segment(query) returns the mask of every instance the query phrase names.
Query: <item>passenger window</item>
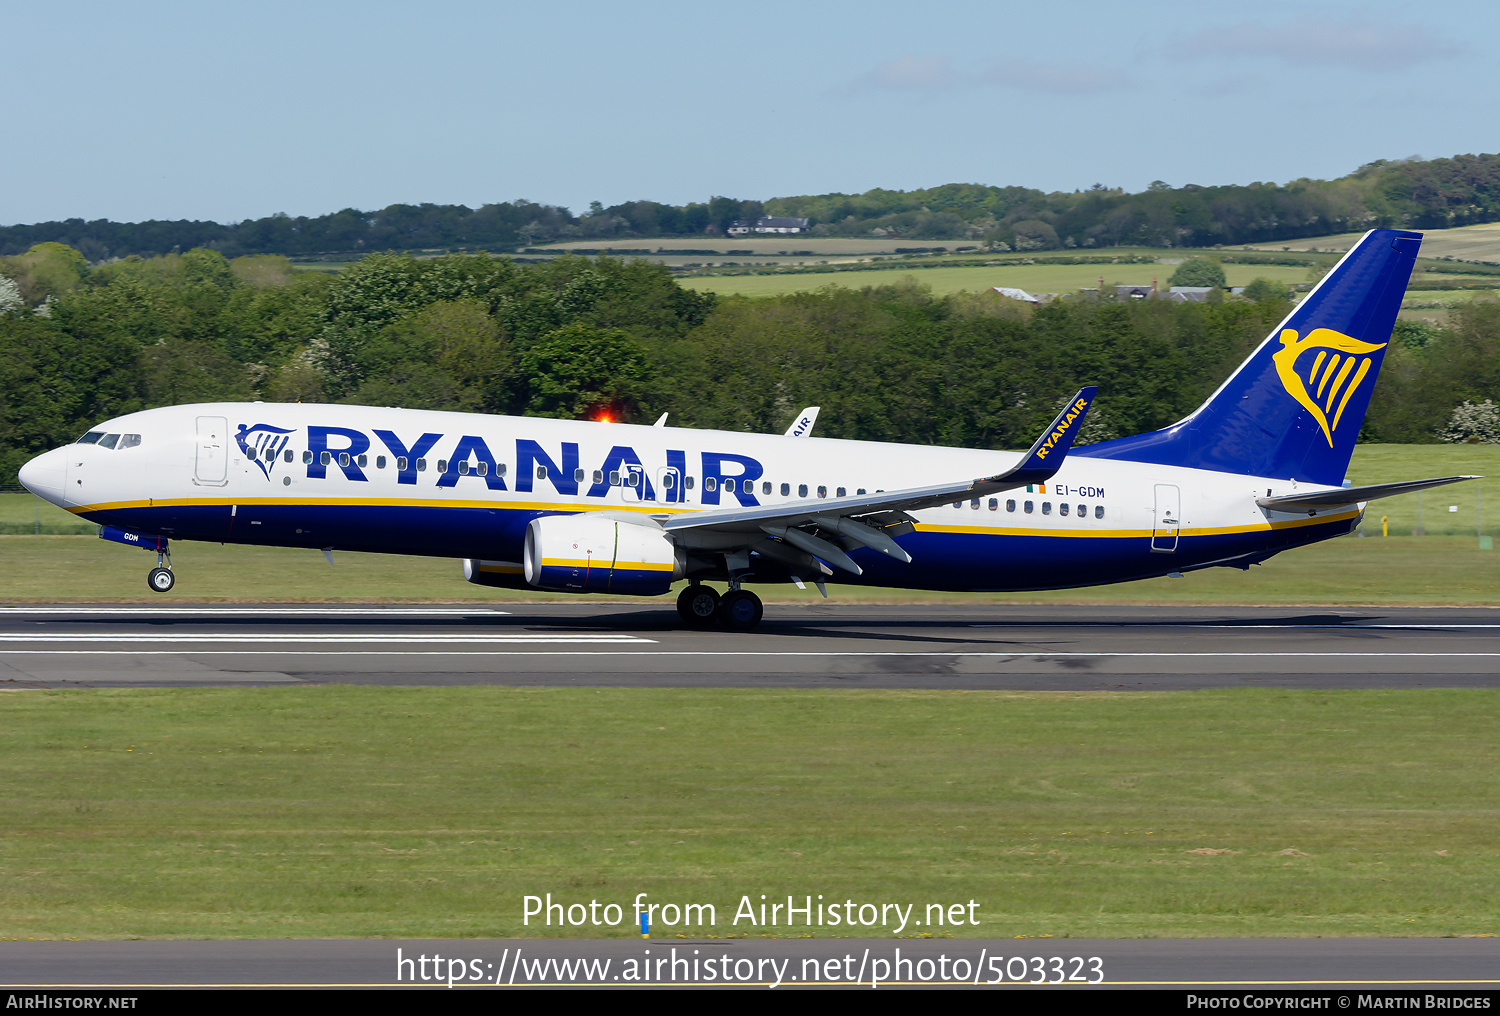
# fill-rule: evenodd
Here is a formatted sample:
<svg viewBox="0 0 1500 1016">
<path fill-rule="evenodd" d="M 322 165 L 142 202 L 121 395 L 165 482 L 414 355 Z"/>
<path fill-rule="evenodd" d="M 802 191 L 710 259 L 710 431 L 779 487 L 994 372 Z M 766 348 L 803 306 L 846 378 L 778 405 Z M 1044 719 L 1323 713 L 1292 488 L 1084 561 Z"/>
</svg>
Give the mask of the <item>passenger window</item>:
<svg viewBox="0 0 1500 1016">
<path fill-rule="evenodd" d="M 574 481 L 578 483 L 584 482 L 585 478 L 585 469 L 581 468 L 575 468 L 574 477 Z"/>
<path fill-rule="evenodd" d="M 1068 516 L 1070 511 L 1069 505 L 1066 503 L 1061 503 L 1059 506 L 1059 514 L 1062 516 Z"/>
<path fill-rule="evenodd" d="M 798 496 L 805 499 L 808 495 L 808 485 L 804 484 L 800 484 L 798 487 Z"/>
<path fill-rule="evenodd" d="M 706 477 L 704 481 L 704 490 L 711 492 L 717 489 L 717 485 L 716 478 L 712 477 Z"/>
<path fill-rule="evenodd" d="M 543 465 L 538 465 L 536 468 L 536 479 L 547 479 L 547 468 Z"/>
<path fill-rule="evenodd" d="M 662 484 L 664 490 L 673 490 L 676 486 L 676 475 L 670 471 L 663 474 L 661 478 Z"/>
<path fill-rule="evenodd" d="M 309 464 L 313 461 L 312 456 L 312 452 L 309 450 L 304 450 L 302 454 L 302 462 L 305 464 Z"/>
<path fill-rule="evenodd" d="M 356 462 L 359 467 L 363 468 L 367 466 L 368 458 L 366 455 L 360 454 L 357 458 Z"/>
<path fill-rule="evenodd" d="M 633 470 L 627 473 L 626 480 L 629 486 L 636 487 L 640 486 L 641 474 L 640 472 Z"/>
<path fill-rule="evenodd" d="M 735 492 L 736 488 L 736 482 L 734 478 L 727 478 L 724 482 L 724 488 L 726 492 L 731 493 Z"/>
<path fill-rule="evenodd" d="M 141 444 L 141 435 L 137 434 L 124 434 L 117 448 L 122 449 L 137 447 Z"/>
<path fill-rule="evenodd" d="M 438 460 L 437 465 L 437 471 L 440 473 L 444 473 L 448 472 L 448 466 L 449 464 L 447 460 Z"/>
<path fill-rule="evenodd" d="M 1051 513 L 1052 506 L 1050 502 L 1042 502 L 1042 515 L 1050 515 Z"/>
<path fill-rule="evenodd" d="M 690 490 L 694 489 L 695 481 L 691 475 L 684 477 L 684 486 L 686 490 Z"/>
<path fill-rule="evenodd" d="M 768 481 L 762 483 L 762 495 L 769 495 L 772 493 L 773 485 Z"/>
<path fill-rule="evenodd" d="M 991 511 L 997 511 L 999 502 L 997 498 L 990 498 L 988 501 L 988 509 Z"/>
<path fill-rule="evenodd" d="M 789 496 L 791 492 L 791 488 L 789 483 L 782 483 L 780 486 L 780 494 L 783 496 Z"/>
<path fill-rule="evenodd" d="M 979 499 L 973 499 L 970 503 L 971 509 L 976 510 L 980 509 L 981 503 Z"/>
<path fill-rule="evenodd" d="M 257 457 L 257 453 L 255 448 L 251 447 L 246 450 L 246 458 L 250 461 L 256 461 Z"/>
<path fill-rule="evenodd" d="M 479 461 L 477 464 L 477 474 L 480 476 L 487 476 L 489 465 L 487 461 Z"/>
<path fill-rule="evenodd" d="M 109 449 L 114 449 L 119 439 L 120 435 L 116 434 L 107 434 L 97 443 L 102 447 Z"/>
<path fill-rule="evenodd" d="M 287 449 L 284 453 L 284 461 L 290 464 L 293 460 L 293 450 Z"/>
<path fill-rule="evenodd" d="M 847 492 L 846 488 L 842 487 L 838 487 L 836 490 L 836 497 L 842 498 L 847 496 Z"/>
<path fill-rule="evenodd" d="M 1014 513 L 1016 509 L 1016 501 L 1013 499 L 1007 499 L 1006 504 L 1006 512 Z"/>
<path fill-rule="evenodd" d="M 427 460 L 424 458 L 418 458 L 415 463 L 417 472 L 425 472 L 427 465 Z"/>
<path fill-rule="evenodd" d="M 963 502 L 956 502 L 951 505 L 954 509 L 961 509 L 963 505 Z"/>
<path fill-rule="evenodd" d="M 507 467 L 505 463 L 497 463 L 495 468 L 498 476 L 505 476 L 507 471 Z"/>
<path fill-rule="evenodd" d="M 408 459 L 405 457 L 398 457 L 396 461 L 396 466 L 399 471 L 406 471 L 408 467 Z"/>
<path fill-rule="evenodd" d="M 1087 518 L 1087 506 L 1081 504 L 1076 507 L 1077 516 L 1080 518 Z"/>
<path fill-rule="evenodd" d="M 470 468 L 470 464 L 468 460 L 462 460 L 457 463 L 457 472 L 461 475 L 468 475 Z"/>
<path fill-rule="evenodd" d="M 621 483 L 621 475 L 619 471 L 611 471 L 609 474 L 609 484 L 612 486 L 619 486 Z"/>
<path fill-rule="evenodd" d="M 342 467 L 347 467 L 350 463 L 350 455 L 346 452 L 340 452 L 338 459 L 339 465 Z"/>
<path fill-rule="evenodd" d="M 1095 519 L 1102 519 L 1104 516 L 1104 506 L 1100 505 L 1095 507 Z"/>
<path fill-rule="evenodd" d="M 603 482 L 603 474 L 602 470 L 596 470 L 593 471 L 593 478 L 592 482 L 595 484 L 599 484 Z"/>
<path fill-rule="evenodd" d="M 98 442 L 103 435 L 103 432 L 89 432 L 78 439 L 76 443 L 83 444 L 93 444 Z"/>
<path fill-rule="evenodd" d="M 817 489 L 817 496 L 820 498 L 827 498 L 827 486 L 820 485 Z"/>
<path fill-rule="evenodd" d="M 331 463 L 331 453 L 325 450 L 320 453 L 320 463 L 325 466 Z"/>
<path fill-rule="evenodd" d="M 857 495 L 866 495 L 866 488 L 859 488 L 857 491 Z"/>
<path fill-rule="evenodd" d="M 1034 512 L 1034 502 L 1029 500 L 1024 502 L 1024 513 L 1031 514 Z"/>
<path fill-rule="evenodd" d="M 377 456 L 376 461 L 376 467 L 378 470 L 382 470 L 386 468 L 387 460 L 385 456 Z"/>
</svg>

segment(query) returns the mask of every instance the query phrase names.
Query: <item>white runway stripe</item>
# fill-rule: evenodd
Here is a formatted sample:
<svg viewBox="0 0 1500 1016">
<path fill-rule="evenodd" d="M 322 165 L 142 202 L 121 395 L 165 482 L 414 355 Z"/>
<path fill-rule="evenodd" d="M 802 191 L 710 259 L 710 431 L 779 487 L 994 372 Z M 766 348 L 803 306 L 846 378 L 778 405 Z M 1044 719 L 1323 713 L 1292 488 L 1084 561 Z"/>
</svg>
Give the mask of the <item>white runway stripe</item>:
<svg viewBox="0 0 1500 1016">
<path fill-rule="evenodd" d="M 421 634 L 407 635 L 385 634 L 302 633 L 293 635 L 263 633 L 123 634 L 47 634 L 0 634 L 0 643 L 17 644 L 165 644 L 180 643 L 213 644 L 377 644 L 418 645 L 428 644 L 589 643 L 651 643 L 655 641 L 625 634 L 558 634 L 536 633 L 494 634 Z"/>
<path fill-rule="evenodd" d="M 371 616 L 398 617 L 427 616 L 462 617 L 499 615 L 506 616 L 509 612 L 479 606 L 470 608 L 342 608 L 338 607 L 316 608 L 215 607 L 189 608 L 167 607 L 17 607 L 0 609 L 0 617 L 26 615 L 110 616 L 179 616 L 183 617 L 212 616 Z"/>
<path fill-rule="evenodd" d="M 267 656 L 552 656 L 708 657 L 811 658 L 855 657 L 992 658 L 1003 660 L 1107 658 L 1166 659 L 1203 658 L 1240 659 L 1301 658 L 1382 660 L 1408 658 L 1435 659 L 1481 659 L 1500 658 L 1500 652 L 1406 653 L 1347 653 L 1309 652 L 1249 653 L 1219 652 L 1194 653 L 984 652 L 905 652 L 885 651 L 809 652 L 678 651 L 641 649 L 597 651 L 570 649 L 555 651 L 451 650 L 378 650 L 226 649 L 220 650 L 186 649 L 166 650 L 132 649 L 105 650 L 85 649 L 9 649 L 0 649 L 0 655 L 103 655 L 136 656 L 185 654 L 200 655 Z M 512 640 L 460 640 L 466 642 L 527 642 L 565 644 L 654 643 L 650 640 L 625 637 L 582 639 L 517 638 Z"/>
<path fill-rule="evenodd" d="M 1199 629 L 1252 630 L 1268 629 L 1275 630 L 1352 630 L 1362 629 L 1429 630 L 1441 631 L 1456 629 L 1500 629 L 1500 624 L 1402 624 L 1390 623 L 1354 624 L 1238 624 L 1122 622 L 1117 623 L 1099 622 L 1070 623 L 1066 622 L 1012 622 L 1008 623 L 969 623 L 967 627 L 982 628 L 1172 628 Z"/>
</svg>

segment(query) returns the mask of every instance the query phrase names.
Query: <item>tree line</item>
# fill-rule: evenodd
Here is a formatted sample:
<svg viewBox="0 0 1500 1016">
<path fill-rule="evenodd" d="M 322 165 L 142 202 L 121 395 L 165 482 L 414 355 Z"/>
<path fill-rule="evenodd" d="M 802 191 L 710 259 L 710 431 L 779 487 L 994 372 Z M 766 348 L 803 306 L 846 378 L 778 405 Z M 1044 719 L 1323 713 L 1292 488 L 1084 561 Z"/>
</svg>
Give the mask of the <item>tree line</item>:
<svg viewBox="0 0 1500 1016">
<path fill-rule="evenodd" d="M 339 274 L 296 271 L 283 256 L 249 255 L 231 259 L 206 249 L 92 267 L 73 249 L 52 243 L 0 262 L 0 480 L 10 484 L 26 458 L 70 441 L 103 419 L 144 408 L 209 401 L 329 402 L 647 423 L 666 411 L 675 425 L 779 433 L 803 405 L 820 404 L 819 436 L 988 448 L 1022 448 L 1081 384 L 1104 385 L 1083 440 L 1099 440 L 1165 426 L 1197 406 L 1289 310 L 1284 287 L 1268 284 L 1251 290 L 1259 298 L 1184 304 L 1150 300 L 1065 299 L 1035 309 L 989 292 L 938 296 L 910 279 L 858 290 L 836 287 L 775 297 L 718 299 L 683 288 L 659 265 L 607 258 L 564 257 L 545 264 L 519 264 L 478 254 L 419 259 L 392 253 L 369 255 Z M 1500 300 L 1480 298 L 1463 305 L 1446 329 L 1404 323 L 1397 331 L 1365 430 L 1366 441 L 1436 441 L 1461 403 L 1500 398 Z"/>
<path fill-rule="evenodd" d="M 349 209 L 317 217 L 277 215 L 230 224 L 192 221 L 116 222 L 80 219 L 0 227 L 0 256 L 15 256 L 44 241 L 69 245 L 91 262 L 212 247 L 230 257 L 267 253 L 296 257 L 395 250 L 504 250 L 566 240 L 626 241 L 647 238 L 724 235 L 732 222 L 766 214 L 810 219 L 813 235 L 906 237 L 929 240 L 971 240 L 1018 251 L 1122 246 L 1203 247 L 1257 243 L 1385 227 L 1428 229 L 1500 221 L 1500 155 L 1481 154 L 1439 159 L 1371 162 L 1343 178 L 1227 186 L 1169 185 L 1159 181 L 1135 195 L 1099 184 L 1085 191 L 1049 193 L 1030 188 L 959 184 L 907 191 L 876 189 L 857 195 L 837 193 L 752 200 L 719 196 L 678 206 L 643 199 L 607 207 L 596 201 L 580 216 L 565 208 L 522 200 L 481 205 L 396 204 L 374 212 Z"/>
</svg>

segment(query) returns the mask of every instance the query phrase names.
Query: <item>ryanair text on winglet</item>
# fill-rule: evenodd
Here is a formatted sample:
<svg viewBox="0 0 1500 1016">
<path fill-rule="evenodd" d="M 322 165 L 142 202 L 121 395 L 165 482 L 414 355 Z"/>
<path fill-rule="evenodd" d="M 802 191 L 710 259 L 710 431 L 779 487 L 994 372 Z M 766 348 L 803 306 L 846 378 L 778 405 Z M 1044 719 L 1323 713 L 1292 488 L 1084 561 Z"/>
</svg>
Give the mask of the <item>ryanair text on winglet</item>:
<svg viewBox="0 0 1500 1016">
<path fill-rule="evenodd" d="M 1037 459 L 1045 459 L 1058 440 L 1064 436 L 1073 421 L 1079 417 L 1088 406 L 1088 400 L 1079 397 L 1066 414 L 1062 422 L 1053 432 L 1049 434 L 1036 453 Z"/>
</svg>

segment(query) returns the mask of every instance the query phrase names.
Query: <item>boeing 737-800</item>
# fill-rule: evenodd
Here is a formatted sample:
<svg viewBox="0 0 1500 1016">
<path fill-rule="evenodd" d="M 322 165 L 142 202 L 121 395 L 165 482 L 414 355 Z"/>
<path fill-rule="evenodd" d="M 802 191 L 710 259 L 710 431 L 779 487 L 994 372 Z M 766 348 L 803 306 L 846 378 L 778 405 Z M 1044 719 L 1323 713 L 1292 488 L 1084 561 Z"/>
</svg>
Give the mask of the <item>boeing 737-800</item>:
<svg viewBox="0 0 1500 1016">
<path fill-rule="evenodd" d="M 1087 586 L 1223 566 L 1246 568 L 1284 550 L 1352 532 L 1368 500 L 1466 479 L 1458 476 L 1348 489 L 1345 474 L 1422 237 L 1415 233 L 1377 229 L 1366 234 L 1214 394 L 1190 417 L 1159 431 L 1070 450 L 1097 390 L 1084 387 L 1025 454 L 810 438 L 812 408 L 783 436 L 649 426 L 338 405 L 237 403 L 154 409 L 109 420 L 23 466 L 19 479 L 35 494 L 101 525 L 101 537 L 158 552 L 148 584 L 163 593 L 174 585 L 168 541 L 182 540 L 449 557 L 462 560 L 464 577 L 477 584 L 559 591 L 659 595 L 686 578 L 677 606 L 685 623 L 746 629 L 760 622 L 761 603 L 746 583 L 838 581 L 933 590 L 1027 590 Z M 726 582 L 724 597 L 703 582 Z"/>
</svg>

